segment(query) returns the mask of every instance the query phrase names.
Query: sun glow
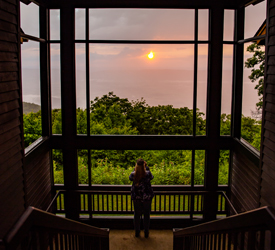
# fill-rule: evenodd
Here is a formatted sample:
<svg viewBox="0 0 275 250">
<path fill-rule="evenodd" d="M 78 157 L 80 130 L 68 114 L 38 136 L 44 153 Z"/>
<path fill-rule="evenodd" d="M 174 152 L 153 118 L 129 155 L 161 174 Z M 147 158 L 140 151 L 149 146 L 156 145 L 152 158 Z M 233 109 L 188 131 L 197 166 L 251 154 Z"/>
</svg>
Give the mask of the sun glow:
<svg viewBox="0 0 275 250">
<path fill-rule="evenodd" d="M 154 55 L 152 51 L 146 56 L 150 59 L 153 59 L 154 57 Z"/>
</svg>

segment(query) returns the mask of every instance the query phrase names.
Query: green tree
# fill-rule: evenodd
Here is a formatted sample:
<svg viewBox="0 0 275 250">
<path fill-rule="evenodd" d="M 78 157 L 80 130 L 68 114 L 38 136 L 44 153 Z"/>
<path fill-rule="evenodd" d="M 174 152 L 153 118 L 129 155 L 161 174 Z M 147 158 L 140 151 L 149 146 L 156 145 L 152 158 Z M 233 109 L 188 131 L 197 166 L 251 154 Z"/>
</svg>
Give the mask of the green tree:
<svg viewBox="0 0 275 250">
<path fill-rule="evenodd" d="M 257 120 L 250 117 L 246 117 L 242 116 L 242 138 L 244 139 L 259 150 L 260 150 L 260 146 L 259 139 L 261 136 L 261 122 Z"/>
<path fill-rule="evenodd" d="M 61 109 L 53 109 L 52 112 L 52 133 L 55 134 L 62 134 L 62 116 Z"/>
<path fill-rule="evenodd" d="M 27 147 L 36 140 L 42 136 L 41 114 L 41 113 L 41 110 L 35 113 L 32 112 L 26 115 L 27 114 L 23 114 L 23 118 L 24 134 L 24 141 L 25 147 Z"/>
<path fill-rule="evenodd" d="M 247 47 L 247 51 L 253 53 L 252 57 L 247 59 L 245 63 L 245 67 L 250 68 L 252 69 L 249 78 L 252 82 L 254 82 L 258 80 L 258 82 L 254 88 L 258 91 L 259 101 L 256 105 L 258 111 L 262 111 L 263 99 L 263 90 L 264 78 L 265 58 L 265 53 L 260 46 L 256 44 L 258 43 L 254 43 Z M 257 66 L 260 68 L 255 68 Z"/>
</svg>

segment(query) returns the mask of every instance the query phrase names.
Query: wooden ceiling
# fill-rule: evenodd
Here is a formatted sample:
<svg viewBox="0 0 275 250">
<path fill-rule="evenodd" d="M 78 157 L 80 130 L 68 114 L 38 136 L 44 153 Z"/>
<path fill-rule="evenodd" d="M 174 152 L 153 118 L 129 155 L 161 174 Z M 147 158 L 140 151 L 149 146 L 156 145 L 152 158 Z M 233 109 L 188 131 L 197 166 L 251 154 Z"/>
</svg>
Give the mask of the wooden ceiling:
<svg viewBox="0 0 275 250">
<path fill-rule="evenodd" d="M 233 9 L 249 5 L 250 4 L 256 4 L 264 0 L 202 0 L 20 0 L 27 4 L 31 2 L 35 2 L 41 5 L 51 8 L 59 8 L 64 5 L 68 6 L 71 5 L 75 7 L 82 8 L 86 7 L 97 8 L 206 8 L 221 7 L 229 9 Z"/>
</svg>

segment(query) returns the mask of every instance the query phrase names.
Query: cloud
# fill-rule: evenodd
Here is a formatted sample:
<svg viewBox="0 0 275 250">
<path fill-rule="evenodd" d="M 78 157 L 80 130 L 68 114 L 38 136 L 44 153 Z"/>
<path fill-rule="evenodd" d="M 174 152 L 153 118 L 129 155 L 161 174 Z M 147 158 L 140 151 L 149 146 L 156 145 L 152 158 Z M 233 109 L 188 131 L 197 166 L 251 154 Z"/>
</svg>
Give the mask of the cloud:
<svg viewBox="0 0 275 250">
<path fill-rule="evenodd" d="M 194 23 L 194 10 L 152 9 L 94 9 L 89 12 L 90 18 L 90 39 L 119 39 L 123 40 L 134 39 L 141 39 L 145 40 L 150 39 L 193 39 Z"/>
</svg>

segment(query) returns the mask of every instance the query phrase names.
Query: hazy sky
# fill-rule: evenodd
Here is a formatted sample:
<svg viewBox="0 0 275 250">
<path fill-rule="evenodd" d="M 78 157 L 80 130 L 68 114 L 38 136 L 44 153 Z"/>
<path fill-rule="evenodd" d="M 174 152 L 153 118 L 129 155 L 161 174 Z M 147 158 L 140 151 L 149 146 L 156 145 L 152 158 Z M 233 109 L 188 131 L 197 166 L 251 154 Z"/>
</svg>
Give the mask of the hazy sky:
<svg viewBox="0 0 275 250">
<path fill-rule="evenodd" d="M 167 104 L 172 104 L 177 107 L 186 106 L 192 109 L 193 92 L 194 46 L 190 44 L 186 45 L 168 45 L 90 44 L 90 84 L 91 100 L 97 95 L 101 95 L 113 90 L 119 97 L 127 97 L 131 100 L 139 99 L 143 96 L 150 105 Z M 194 10 L 110 9 L 95 9 L 89 11 L 90 39 L 132 39 L 151 40 L 158 39 L 181 40 L 194 40 Z M 39 103 L 39 46 L 34 41 L 22 44 L 23 93 L 25 101 Z M 222 112 L 230 113 L 231 99 L 232 46 L 224 45 Z M 206 106 L 206 76 L 208 45 L 199 45 L 198 70 L 198 107 L 205 112 Z M 85 45 L 78 43 L 76 49 L 77 106 L 85 107 Z M 257 5 L 246 8 L 245 37 L 252 37 L 265 19 L 265 1 Z M 35 36 L 39 36 L 38 17 L 38 7 L 34 4 L 27 5 L 21 4 L 21 26 L 25 33 Z M 60 107 L 60 57 L 59 45 L 52 45 L 51 51 L 53 106 Z M 249 115 L 250 110 L 253 110 L 258 97 L 247 77 L 249 71 L 246 70 L 244 81 L 244 114 Z M 76 39 L 85 39 L 85 10 L 79 8 L 76 12 Z M 199 40 L 207 40 L 208 28 L 208 10 L 199 10 Z M 233 30 L 234 12 L 226 9 L 225 13 L 224 40 L 233 40 Z M 59 23 L 59 10 L 51 10 L 51 39 L 59 39 L 60 28 Z M 147 55 L 151 50 L 154 54 L 154 59 L 149 60 Z M 246 52 L 245 59 L 249 56 Z"/>
</svg>

